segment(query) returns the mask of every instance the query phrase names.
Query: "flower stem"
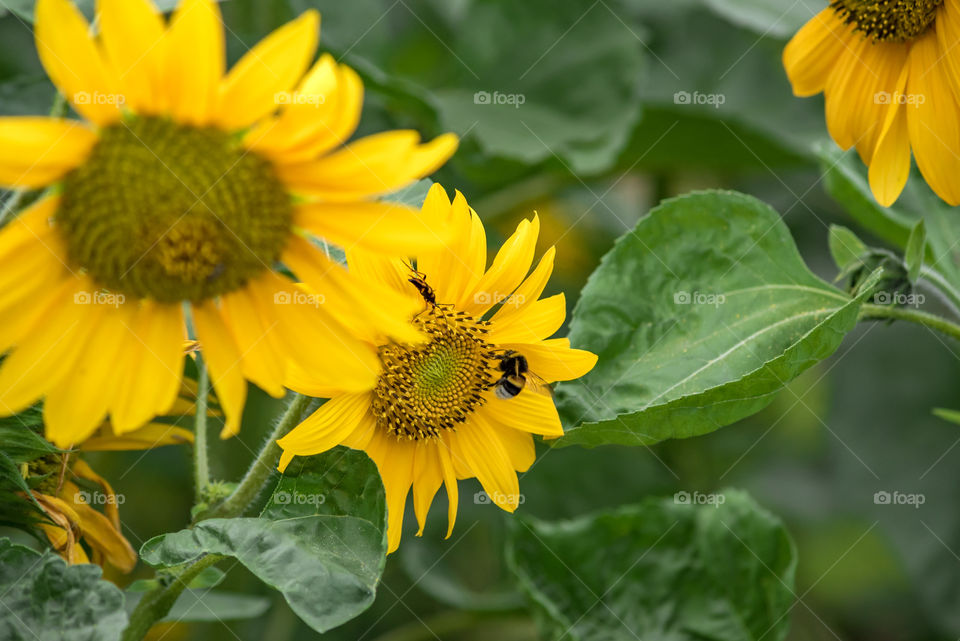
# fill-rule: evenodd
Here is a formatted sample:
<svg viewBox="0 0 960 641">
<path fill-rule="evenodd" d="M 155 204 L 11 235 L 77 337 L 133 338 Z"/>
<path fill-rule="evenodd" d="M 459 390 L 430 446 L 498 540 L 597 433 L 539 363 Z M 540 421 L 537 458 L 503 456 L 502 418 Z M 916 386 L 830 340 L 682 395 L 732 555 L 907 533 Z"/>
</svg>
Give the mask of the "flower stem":
<svg viewBox="0 0 960 641">
<path fill-rule="evenodd" d="M 873 319 L 881 319 L 902 320 L 918 324 L 939 332 L 960 341 L 960 325 L 926 312 L 889 306 L 870 304 L 865 304 L 861 306 L 860 320 Z"/>
<path fill-rule="evenodd" d="M 203 570 L 227 557 L 215 554 L 208 554 L 177 570 L 165 585 L 145 594 L 130 615 L 129 622 L 123 634 L 122 641 L 138 641 L 145 636 L 154 623 L 167 615 L 179 596 L 195 577 Z"/>
<path fill-rule="evenodd" d="M 207 411 L 209 388 L 209 374 L 201 355 L 198 351 L 196 355 L 196 364 L 198 372 L 197 400 L 195 406 L 194 437 L 194 457 L 195 497 L 197 504 L 204 500 L 204 494 L 210 481 L 207 442 Z"/>
<path fill-rule="evenodd" d="M 311 401 L 310 397 L 298 394 L 293 398 L 272 432 L 234 491 L 221 503 L 202 516 L 205 518 L 239 517 L 259 495 L 268 479 L 275 470 L 282 449 L 275 442 L 288 433 L 299 423 L 303 413 Z"/>
</svg>

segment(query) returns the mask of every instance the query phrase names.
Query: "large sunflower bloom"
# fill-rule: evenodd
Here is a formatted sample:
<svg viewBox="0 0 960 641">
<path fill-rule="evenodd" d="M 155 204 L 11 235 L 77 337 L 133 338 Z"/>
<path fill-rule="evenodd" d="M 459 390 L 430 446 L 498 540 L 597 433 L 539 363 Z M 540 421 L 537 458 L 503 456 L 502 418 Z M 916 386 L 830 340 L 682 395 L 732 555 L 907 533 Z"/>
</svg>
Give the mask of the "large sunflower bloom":
<svg viewBox="0 0 960 641">
<path fill-rule="evenodd" d="M 566 338 L 548 339 L 562 326 L 566 311 L 564 294 L 539 299 L 553 269 L 554 249 L 549 249 L 529 276 L 539 231 L 539 219 L 524 220 L 499 251 L 490 268 L 486 269 L 486 237 L 481 221 L 458 192 L 452 205 L 440 185 L 433 185 L 421 211 L 425 223 L 454 230 L 450 241 L 438 250 L 420 252 L 416 259 L 416 273 L 402 260 L 382 258 L 362 249 L 347 249 L 348 265 L 367 283 L 385 285 L 420 306 L 413 323 L 427 336 L 427 342 L 397 343 L 374 334 L 364 336 L 380 360 L 379 379 L 363 391 L 340 389 L 311 381 L 310 372 L 300 372 L 294 390 L 331 399 L 279 442 L 283 450 L 279 468 L 283 471 L 295 455 L 315 455 L 340 444 L 365 451 L 377 465 L 385 488 L 389 514 L 389 551 L 398 548 L 406 499 L 412 488 L 415 511 L 422 533 L 429 507 L 442 482 L 449 496 L 448 535 L 452 532 L 458 504 L 457 480 L 477 477 L 492 502 L 511 513 L 519 503 L 518 471 L 527 471 L 535 457 L 532 433 L 554 438 L 564 433 L 554 404 L 545 389 L 535 390 L 534 376 L 546 383 L 580 377 L 594 367 L 596 355 L 571 348 Z M 496 394 L 504 357 L 522 354 L 531 372 L 515 397 L 504 400 Z"/>
<path fill-rule="evenodd" d="M 869 183 L 877 201 L 887 207 L 897 200 L 909 176 L 911 151 L 926 182 L 944 200 L 953 205 L 960 204 L 960 72 L 960 0 L 833 0 L 829 7 L 817 14 L 797 33 L 784 50 L 783 61 L 796 96 L 808 96 L 824 92 L 826 104 L 826 121 L 831 136 L 841 148 L 856 147 L 863 162 L 869 166 Z"/>
<path fill-rule="evenodd" d="M 62 448 L 85 440 L 108 415 L 117 434 L 127 433 L 169 409 L 178 394 L 183 364 L 182 342 L 190 325 L 199 340 L 226 418 L 224 437 L 237 431 L 249 380 L 274 396 L 282 396 L 288 360 L 319 363 L 319 373 L 354 389 L 366 389 L 375 377 L 376 364 L 344 327 L 374 328 L 400 339 L 413 339 L 403 299 L 386 290 L 361 295 L 353 277 L 322 254 L 310 237 L 400 254 L 439 244 L 438 232 L 423 229 L 415 210 L 373 199 L 432 172 L 453 153 L 457 140 L 448 134 L 423 145 L 414 131 L 394 131 L 370 136 L 341 147 L 359 123 L 363 86 L 355 72 L 324 55 L 311 67 L 318 38 L 319 14 L 310 11 L 267 36 L 226 73 L 223 28 L 218 6 L 213 0 L 183 0 L 167 22 L 148 0 L 97 0 L 97 36 L 69 0 L 37 0 L 35 30 L 37 49 L 48 75 L 85 121 L 40 117 L 0 117 L 0 186 L 18 188 L 56 187 L 0 233 L 0 353 L 10 351 L 0 371 L 0 413 L 13 414 L 44 396 L 47 437 Z M 318 298 L 303 301 L 280 264 L 314 287 Z"/>
</svg>

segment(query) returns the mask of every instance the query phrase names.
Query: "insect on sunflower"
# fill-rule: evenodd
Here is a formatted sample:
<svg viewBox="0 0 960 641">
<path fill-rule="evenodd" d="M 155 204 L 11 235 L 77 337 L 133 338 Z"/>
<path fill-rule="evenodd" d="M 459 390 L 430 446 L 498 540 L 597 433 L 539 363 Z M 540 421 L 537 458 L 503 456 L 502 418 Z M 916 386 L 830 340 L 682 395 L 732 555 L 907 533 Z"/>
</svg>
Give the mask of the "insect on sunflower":
<svg viewBox="0 0 960 641">
<path fill-rule="evenodd" d="M 311 380 L 310 370 L 297 372 L 292 388 L 306 394 L 331 398 L 278 443 L 283 450 L 279 468 L 283 471 L 295 455 L 313 455 L 339 445 L 364 450 L 377 465 L 386 491 L 389 516 L 389 551 L 399 546 L 404 508 L 412 487 L 415 512 L 422 532 L 432 500 L 442 483 L 449 497 L 448 537 L 452 531 L 458 506 L 457 480 L 477 477 L 492 502 L 507 511 L 514 511 L 520 500 L 517 471 L 526 471 L 535 460 L 533 433 L 554 438 L 564 433 L 553 400 L 541 383 L 575 379 L 589 371 L 597 361 L 593 353 L 571 348 L 567 338 L 549 338 L 564 323 L 566 308 L 563 293 L 540 299 L 552 271 L 555 251 L 551 247 L 529 275 L 539 233 L 539 218 L 522 221 L 488 268 L 484 226 L 459 192 L 452 204 L 441 186 L 433 185 L 422 208 L 424 223 L 454 230 L 451 239 L 439 249 L 417 253 L 416 264 L 378 256 L 362 248 L 346 249 L 349 268 L 366 282 L 386 286 L 420 305 L 412 321 L 426 335 L 426 341 L 403 343 L 373 333 L 363 336 L 380 363 L 377 382 L 365 391 L 344 390 Z"/>
<path fill-rule="evenodd" d="M 960 52 L 955 45 L 960 41 L 960 0 L 834 0 L 795 35 L 784 50 L 783 61 L 796 96 L 809 96 L 824 92 L 826 104 L 826 121 L 832 139 L 845 150 L 855 146 L 863 162 L 869 166 L 869 183 L 877 201 L 887 207 L 897 200 L 909 176 L 911 151 L 926 182 L 944 200 L 952 205 L 960 204 L 960 184 L 956 179 L 960 169 Z"/>
<path fill-rule="evenodd" d="M 329 363 L 328 378 L 362 390 L 375 381 L 376 360 L 359 347 L 345 327 L 367 327 L 404 340 L 417 336 L 407 321 L 413 308 L 389 291 L 360 290 L 353 276 L 324 256 L 312 239 L 360 245 L 374 251 L 407 252 L 438 245 L 440 232 L 423 228 L 414 209 L 375 200 L 435 170 L 456 150 L 456 138 L 448 134 L 422 144 L 414 131 L 389 131 L 346 143 L 359 122 L 364 86 L 355 72 L 324 54 L 314 63 L 320 16 L 311 10 L 267 36 L 226 72 L 223 26 L 216 1 L 182 0 L 167 22 L 149 0 L 97 0 L 97 34 L 68 0 L 37 0 L 35 30 L 37 50 L 48 75 L 84 121 L 49 117 L 0 117 L 0 186 L 31 189 L 53 187 L 0 233 L 0 353 L 9 352 L 0 372 L 0 413 L 11 414 L 44 397 L 47 437 L 62 448 L 85 440 L 108 415 L 116 434 L 129 432 L 170 408 L 177 396 L 183 369 L 182 341 L 192 326 L 226 417 L 224 437 L 237 432 L 248 380 L 275 396 L 282 396 L 287 361 Z M 315 298 L 304 301 L 281 265 L 314 287 Z"/>
</svg>

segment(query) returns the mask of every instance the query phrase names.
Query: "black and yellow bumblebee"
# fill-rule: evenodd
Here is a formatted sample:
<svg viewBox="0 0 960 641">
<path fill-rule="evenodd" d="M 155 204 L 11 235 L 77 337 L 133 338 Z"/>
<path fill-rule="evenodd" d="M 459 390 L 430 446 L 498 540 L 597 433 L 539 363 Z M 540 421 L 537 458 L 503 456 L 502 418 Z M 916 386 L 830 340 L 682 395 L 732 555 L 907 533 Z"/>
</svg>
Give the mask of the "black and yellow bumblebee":
<svg viewBox="0 0 960 641">
<path fill-rule="evenodd" d="M 506 350 L 499 358 L 499 370 L 503 373 L 494 385 L 496 397 L 503 400 L 508 400 L 518 396 L 525 387 L 539 393 L 550 395 L 551 391 L 548 385 L 538 376 L 529 370 L 529 363 L 523 355 L 513 350 Z"/>
</svg>

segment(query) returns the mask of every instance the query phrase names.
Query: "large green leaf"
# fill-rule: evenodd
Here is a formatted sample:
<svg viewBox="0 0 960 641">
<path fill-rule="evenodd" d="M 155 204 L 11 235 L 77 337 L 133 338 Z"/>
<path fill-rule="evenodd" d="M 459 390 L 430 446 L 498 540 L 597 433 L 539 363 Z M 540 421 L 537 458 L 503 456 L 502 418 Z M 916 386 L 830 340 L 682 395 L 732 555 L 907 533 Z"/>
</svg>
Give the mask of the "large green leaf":
<svg viewBox="0 0 960 641">
<path fill-rule="evenodd" d="M 383 491 L 375 465 L 361 452 L 338 448 L 322 455 L 295 461 L 281 480 L 261 516 L 257 518 L 212 519 L 200 522 L 194 528 L 156 537 L 146 542 L 141 549 L 141 558 L 150 565 L 167 567 L 189 562 L 211 553 L 234 557 L 262 581 L 282 593 L 293 610 L 313 629 L 323 632 L 350 620 L 366 609 L 374 600 L 376 586 L 384 567 L 386 547 L 386 511 Z"/>
<path fill-rule="evenodd" d="M 99 566 L 87 564 L 69 566 L 52 552 L 38 553 L 0 538 L 0 639 L 15 641 L 106 641 L 119 638 L 128 621 L 123 606 L 123 595 L 117 587 L 101 578 Z"/>
<path fill-rule="evenodd" d="M 751 29 L 764 35 L 790 37 L 806 23 L 821 8 L 816 2 L 813 8 L 802 2 L 791 0 L 705 0 L 706 5 L 732 22 Z"/>
<path fill-rule="evenodd" d="M 728 491 L 711 497 L 715 504 L 693 505 L 703 495 L 680 493 L 673 499 L 651 499 L 641 504 L 566 522 L 552 523 L 523 519 L 515 526 L 508 557 L 528 595 L 537 607 L 545 638 L 578 641 L 665 639 L 673 641 L 775 641 L 786 637 L 789 609 L 794 600 L 793 585 L 797 553 L 781 522 L 740 491 Z"/>
<path fill-rule="evenodd" d="M 213 622 L 254 618 L 263 614 L 269 609 L 270 600 L 264 597 L 206 589 L 186 589 L 181 593 L 168 613 L 161 621 L 178 622 Z M 125 594 L 127 611 L 131 613 L 143 597 L 144 592 L 129 592 Z"/>
<path fill-rule="evenodd" d="M 639 222 L 635 229 L 621 238 L 592 275 L 573 314 L 570 332 L 571 343 L 600 355 L 598 364 L 585 378 L 558 386 L 557 396 L 566 425 L 573 426 L 558 443 L 592 446 L 609 443 L 637 445 L 710 432 L 758 411 L 790 380 L 837 349 L 845 333 L 856 324 L 859 308 L 869 286 L 855 300 L 816 277 L 805 265 L 777 212 L 750 196 L 729 192 L 701 192 L 666 201 Z"/>
</svg>

